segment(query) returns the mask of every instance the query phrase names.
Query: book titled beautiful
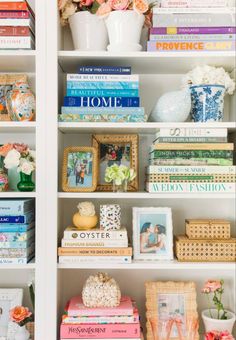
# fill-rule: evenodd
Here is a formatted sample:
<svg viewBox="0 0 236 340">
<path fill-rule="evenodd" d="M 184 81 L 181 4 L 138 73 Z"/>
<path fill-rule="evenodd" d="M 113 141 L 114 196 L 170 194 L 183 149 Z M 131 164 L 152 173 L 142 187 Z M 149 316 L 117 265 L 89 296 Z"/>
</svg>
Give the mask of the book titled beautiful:
<svg viewBox="0 0 236 340">
<path fill-rule="evenodd" d="M 221 41 L 148 41 L 147 45 L 147 49 L 149 52 L 153 52 L 157 51 L 161 52 L 166 51 L 176 51 L 174 52 L 181 51 L 234 51 L 235 49 L 235 41 L 231 40 L 227 41 L 223 40 Z"/>
</svg>

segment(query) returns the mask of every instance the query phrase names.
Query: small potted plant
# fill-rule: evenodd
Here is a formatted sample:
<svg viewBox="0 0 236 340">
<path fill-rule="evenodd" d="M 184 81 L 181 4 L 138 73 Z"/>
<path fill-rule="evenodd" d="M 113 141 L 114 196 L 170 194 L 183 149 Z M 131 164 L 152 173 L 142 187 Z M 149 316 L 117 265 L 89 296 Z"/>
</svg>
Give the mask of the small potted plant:
<svg viewBox="0 0 236 340">
<path fill-rule="evenodd" d="M 222 301 L 222 297 L 224 292 L 224 287 L 223 289 L 224 281 L 222 280 L 208 280 L 203 287 L 202 291 L 207 297 L 208 302 L 209 306 L 207 310 L 202 310 L 202 317 L 205 327 L 206 332 L 211 332 L 209 331 L 215 330 L 219 332 L 227 331 L 231 334 L 234 325 L 235 319 L 235 314 L 225 309 Z M 210 304 L 210 300 L 211 296 L 215 308 L 211 308 Z"/>
<path fill-rule="evenodd" d="M 61 22 L 62 26 L 70 25 L 75 50 L 93 51 L 106 50 L 108 43 L 108 36 L 106 26 L 104 22 L 103 18 L 96 16 L 96 12 L 103 0 L 58 0 L 58 7 L 60 12 Z"/>
<path fill-rule="evenodd" d="M 17 324 L 18 324 L 19 327 L 15 335 L 15 340 L 27 340 L 30 338 L 30 334 L 26 327 L 25 327 L 27 323 L 32 321 L 33 317 L 32 313 L 31 313 L 27 307 L 19 306 L 17 306 L 10 310 L 10 317 L 11 321 Z"/>
<path fill-rule="evenodd" d="M 20 181 L 17 185 L 18 191 L 34 191 L 35 185 L 31 178 L 36 166 L 35 163 L 35 151 L 31 150 L 28 145 L 15 143 L 13 144 L 9 143 L 0 147 L 0 156 L 4 157 L 4 161 L 3 161 L 5 169 L 9 170 L 17 167 L 17 172 L 21 173 L 20 174 Z"/>
<path fill-rule="evenodd" d="M 128 183 L 135 179 L 136 175 L 135 170 L 127 167 L 127 166 L 115 164 L 111 166 L 106 168 L 105 175 L 105 181 L 108 183 L 113 183 L 113 192 L 126 192 L 128 187 Z"/>
<path fill-rule="evenodd" d="M 235 89 L 235 84 L 234 80 L 230 78 L 229 74 L 221 67 L 219 68 L 206 65 L 204 66 L 199 66 L 195 68 L 184 76 L 183 81 L 184 87 L 189 87 L 191 91 L 192 107 L 191 112 L 192 120 L 195 122 L 205 122 L 222 121 L 224 114 L 224 97 L 226 93 L 232 95 Z"/>
<path fill-rule="evenodd" d="M 207 332 L 205 335 L 205 340 L 235 340 L 235 338 L 227 331 L 220 332 L 216 331 L 212 330 L 214 331 Z"/>
</svg>

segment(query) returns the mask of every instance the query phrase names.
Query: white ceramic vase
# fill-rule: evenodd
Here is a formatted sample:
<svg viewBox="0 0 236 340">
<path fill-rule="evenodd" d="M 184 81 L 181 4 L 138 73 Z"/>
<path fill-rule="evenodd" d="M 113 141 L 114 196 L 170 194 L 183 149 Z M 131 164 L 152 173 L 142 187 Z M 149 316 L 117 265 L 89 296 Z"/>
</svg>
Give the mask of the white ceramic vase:
<svg viewBox="0 0 236 340">
<path fill-rule="evenodd" d="M 105 20 L 108 32 L 109 40 L 108 51 L 117 52 L 124 52 L 141 51 L 143 47 L 140 45 L 140 41 L 141 33 L 145 18 L 144 15 L 140 14 L 133 10 L 127 10 L 125 11 L 119 10 L 115 11 L 112 11 L 109 15 Z"/>
<path fill-rule="evenodd" d="M 73 40 L 75 50 L 90 51 L 101 51 L 107 49 L 108 42 L 108 38 L 107 29 L 104 20 L 96 15 L 91 13 L 87 11 L 82 11 L 76 13 L 69 18 L 69 22 Z"/>
<path fill-rule="evenodd" d="M 23 327 L 19 327 L 15 335 L 15 340 L 29 340 L 30 336 L 30 335 L 29 331 L 24 327 L 26 326 L 21 326 Z"/>
<path fill-rule="evenodd" d="M 211 316 L 212 314 L 213 318 L 211 318 L 209 310 L 203 310 L 202 313 L 202 317 L 204 324 L 206 333 L 213 330 L 220 331 L 228 331 L 231 335 L 235 321 L 235 314 L 229 311 L 227 311 L 226 310 L 228 319 L 225 320 L 217 319 L 217 310 L 215 309 L 211 309 Z"/>
</svg>

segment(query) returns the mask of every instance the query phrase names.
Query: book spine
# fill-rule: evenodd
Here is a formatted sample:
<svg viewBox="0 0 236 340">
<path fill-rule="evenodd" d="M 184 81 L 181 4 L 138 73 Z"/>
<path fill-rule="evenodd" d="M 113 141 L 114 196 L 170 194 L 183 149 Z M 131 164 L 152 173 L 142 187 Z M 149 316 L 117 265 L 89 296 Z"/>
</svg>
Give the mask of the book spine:
<svg viewBox="0 0 236 340">
<path fill-rule="evenodd" d="M 0 200 L 0 215 L 19 215 L 28 213 L 29 211 L 33 211 L 35 206 L 34 201 L 33 199 L 27 200 L 22 200 L 24 201 L 18 200 L 6 200 L 2 199 L 4 200 Z"/>
<path fill-rule="evenodd" d="M 24 49 L 30 49 L 34 47 L 31 37 L 13 37 L 9 36 L 7 37 L 0 37 L 0 43 L 1 49 L 19 49 L 17 48 Z"/>
<path fill-rule="evenodd" d="M 62 321 L 63 324 L 115 324 L 134 323 L 138 323 L 139 321 L 139 317 L 136 312 L 136 315 L 130 316 L 101 316 L 95 317 L 97 316 L 91 317 L 84 316 L 78 317 L 68 317 L 67 315 L 63 316 Z"/>
<path fill-rule="evenodd" d="M 140 323 L 136 324 L 123 324 L 121 329 L 120 324 L 98 325 L 92 325 L 94 324 L 86 325 L 68 325 L 62 324 L 60 330 L 60 336 L 65 338 L 74 339 L 78 337 L 82 339 L 85 339 L 89 337 L 97 339 L 114 337 L 115 338 L 121 336 L 125 338 L 130 337 L 136 338 L 140 336 Z"/>
<path fill-rule="evenodd" d="M 125 74 L 130 75 L 131 73 L 131 67 L 125 67 L 101 66 L 81 66 L 83 67 L 79 67 L 79 74 Z"/>
<path fill-rule="evenodd" d="M 59 256 L 59 263 L 63 264 L 67 264 L 86 263 L 84 264 L 88 263 L 88 264 L 92 262 L 102 263 L 106 263 L 121 264 L 127 263 L 128 264 L 132 262 L 131 256 L 111 256 L 113 257 L 107 256 Z"/>
<path fill-rule="evenodd" d="M 143 335 L 141 339 L 141 337 L 137 338 L 108 338 L 105 339 L 103 338 L 99 340 L 125 340 L 123 339 L 128 340 L 141 340 L 143 339 Z M 60 340 L 68 340 L 68 338 L 60 338 Z M 94 340 L 94 338 L 86 338 L 86 340 Z M 73 340 L 79 340 L 82 338 L 76 338 Z"/>
<path fill-rule="evenodd" d="M 0 224 L 27 224 L 33 222 L 35 218 L 34 213 L 30 213 L 25 215 L 19 216 L 20 215 L 14 216 L 4 216 L 0 215 Z"/>
<path fill-rule="evenodd" d="M 0 5 L 0 11 L 27 11 L 28 9 L 27 3 L 25 2 L 16 2 L 18 1 L 12 2 L 2 2 L 1 0 Z"/>
<path fill-rule="evenodd" d="M 207 14 L 205 13 L 212 14 L 219 14 L 225 15 L 229 14 L 234 15 L 235 13 L 235 7 L 230 7 L 228 6 L 223 9 L 216 6 L 212 6 L 214 7 L 202 7 L 196 8 L 196 7 L 176 8 L 170 8 L 154 7 L 153 10 L 153 14 L 154 16 L 176 14 Z"/>
<path fill-rule="evenodd" d="M 236 167 L 234 166 L 193 166 L 195 167 L 187 166 L 148 166 L 146 170 L 147 175 L 148 174 L 227 174 L 225 175 L 231 174 L 235 175 L 236 173 Z"/>
<path fill-rule="evenodd" d="M 178 165 L 185 166 L 183 165 L 198 166 L 202 166 L 200 165 L 207 166 L 213 166 L 211 165 L 220 166 L 233 166 L 233 160 L 231 159 L 225 159 L 219 158 L 221 159 L 209 158 L 197 158 L 185 159 L 181 158 L 179 159 L 175 158 L 177 159 L 158 159 L 150 160 L 150 165 L 160 165 L 173 166 Z"/>
<path fill-rule="evenodd" d="M 181 174 L 183 175 L 161 174 L 158 175 L 154 174 L 150 174 L 146 176 L 147 183 L 148 182 L 155 183 L 164 182 L 168 182 L 166 183 L 173 182 L 213 182 L 218 183 L 222 182 L 227 183 L 236 183 L 236 176 L 234 175 L 230 175 L 220 174 L 222 175 L 216 174 L 202 174 L 198 175 L 194 174 Z"/>
<path fill-rule="evenodd" d="M 144 109 L 143 107 L 131 108 L 112 108 L 102 107 L 98 108 L 90 107 L 85 108 L 75 107 L 68 107 L 62 106 L 61 111 L 62 114 L 97 114 L 95 115 L 102 114 L 118 114 L 116 115 L 129 114 L 144 115 Z"/>
<path fill-rule="evenodd" d="M 1 248 L 10 249 L 8 248 L 17 249 L 25 249 L 29 246 L 30 242 L 31 242 L 35 239 L 33 238 L 30 240 L 21 242 L 21 241 L 5 242 L 0 242 L 0 250 Z"/>
<path fill-rule="evenodd" d="M 147 182 L 146 185 L 146 191 L 153 193 L 235 193 L 235 184 L 233 183 L 151 183 Z"/>
<path fill-rule="evenodd" d="M 7 265 L 6 264 L 16 265 L 20 264 L 19 265 L 27 264 L 31 259 L 32 258 L 21 257 L 17 258 L 17 257 L 13 258 L 0 258 L 0 265 L 2 264 L 3 266 L 3 264 Z"/>
<path fill-rule="evenodd" d="M 140 103 L 139 97 L 123 97 L 125 98 L 119 97 L 65 97 L 64 100 L 64 106 L 69 107 L 139 107 Z"/>
<path fill-rule="evenodd" d="M 63 114 L 59 115 L 59 121 L 64 122 L 121 122 L 145 122 L 147 121 L 147 117 L 146 115 L 128 114 L 119 115 L 115 114 Z"/>
<path fill-rule="evenodd" d="M 25 249 L 19 249 L 11 248 L 7 249 L 3 248 L 0 248 L 0 258 L 16 258 L 27 257 L 33 253 L 34 251 L 35 244 L 33 242 L 32 245 Z"/>
<path fill-rule="evenodd" d="M 29 19 L 30 17 L 30 13 L 27 11 L 1 11 L 0 14 L 0 19 Z"/>
<path fill-rule="evenodd" d="M 1 232 L 0 230 L 0 244 L 1 246 L 1 242 L 14 242 L 19 241 L 21 242 L 29 240 L 35 233 L 34 229 L 31 230 L 27 232 L 19 232 L 21 233 L 15 232 Z"/>
<path fill-rule="evenodd" d="M 236 34 L 236 27 L 226 25 L 226 27 L 217 27 L 219 26 L 213 27 L 177 27 L 176 25 L 173 27 L 154 27 L 150 29 L 150 34 L 154 34 L 154 35 L 158 34 L 167 35 L 176 35 L 181 34 L 185 35 L 187 34 L 191 35 L 195 34 L 199 34 L 203 35 L 208 34 L 212 35 L 213 34 Z"/>
<path fill-rule="evenodd" d="M 75 255 L 82 256 L 132 256 L 132 249 L 131 247 L 127 248 L 65 248 L 59 247 L 58 250 L 58 255 L 61 256 L 77 256 Z"/>
<path fill-rule="evenodd" d="M 3 26 L 20 26 L 20 27 L 24 26 L 24 27 L 26 26 L 31 27 L 33 28 L 34 26 L 31 19 L 1 19 L 0 22 L 0 27 Z"/>
<path fill-rule="evenodd" d="M 30 223 L 32 224 L 23 224 L 25 225 L 17 224 L 7 224 L 9 225 L 4 224 L 0 225 L 0 232 L 26 232 L 30 230 L 35 227 L 34 223 Z"/>
<path fill-rule="evenodd" d="M 156 158 L 162 158 L 166 159 L 177 158 L 182 158 L 186 159 L 191 158 L 219 158 L 232 159 L 233 157 L 233 153 L 232 151 L 224 150 L 155 150 L 151 153 L 151 157 L 155 159 Z"/>
<path fill-rule="evenodd" d="M 94 240 L 86 241 L 72 240 L 62 239 L 61 246 L 64 247 L 106 247 L 111 248 L 122 247 L 127 248 L 128 246 L 128 239 L 126 240 L 118 240 L 110 241 L 112 240 L 103 241 L 99 240 L 101 241 Z M 1 242 L 0 244 L 1 246 Z"/>
<path fill-rule="evenodd" d="M 190 7 L 212 7 L 210 6 L 219 7 L 226 7 L 228 4 L 228 0 L 206 0 L 208 1 L 202 0 L 161 0 L 161 7 L 166 7 L 170 8 L 172 7 L 177 8 L 177 7 L 181 8 Z"/>
<path fill-rule="evenodd" d="M 4 26 L 0 26 L 0 36 L 31 36 L 31 33 L 29 27 L 14 27 Z"/>
<path fill-rule="evenodd" d="M 191 27 L 206 27 L 210 26 L 224 27 L 235 26 L 235 20 L 234 15 L 228 14 L 217 13 L 213 14 L 207 13 L 201 13 L 201 15 L 197 14 L 193 14 L 189 15 L 185 14 L 162 14 L 153 16 L 153 27 Z"/>
<path fill-rule="evenodd" d="M 95 82 L 89 81 L 85 82 L 85 81 L 76 82 L 68 81 L 67 84 L 67 90 L 75 89 L 98 90 L 116 90 L 114 89 L 121 90 L 138 90 L 139 88 L 139 83 L 130 81 L 130 82 L 125 81 L 127 82 L 113 81 L 115 82 L 108 81 L 110 82 L 100 81 Z"/>
<path fill-rule="evenodd" d="M 92 74 L 83 75 L 85 74 L 67 74 L 67 84 L 69 83 L 86 82 L 119 82 L 117 83 L 124 82 L 139 82 L 139 75 L 112 75 Z"/>
<path fill-rule="evenodd" d="M 156 35 L 152 34 L 149 36 L 149 40 L 152 41 L 186 41 L 184 40 L 193 41 L 211 41 L 234 40 L 236 39 L 236 35 L 234 34 L 216 34 L 212 35 L 208 34 L 203 35 L 181 35 Z"/>
<path fill-rule="evenodd" d="M 215 150 L 222 151 L 227 150 L 225 151 L 230 151 L 234 150 L 234 144 L 232 143 L 220 143 L 216 144 L 212 143 L 199 143 L 201 144 L 195 143 L 180 143 L 182 144 L 176 143 L 164 143 L 160 144 L 158 143 L 152 145 L 152 149 L 155 150 L 202 150 L 206 150 L 210 151 Z"/>
<path fill-rule="evenodd" d="M 227 137 L 159 137 L 157 140 L 158 143 L 226 143 L 227 141 Z"/>
<path fill-rule="evenodd" d="M 157 137 L 227 137 L 228 132 L 226 128 L 218 129 L 195 128 L 170 128 L 172 129 L 166 128 L 161 128 L 157 134 Z"/>
<path fill-rule="evenodd" d="M 127 231 L 118 231 L 120 230 L 114 231 L 87 231 L 79 231 L 69 230 L 65 230 L 64 233 L 64 238 L 67 239 L 73 239 L 73 240 L 77 239 L 81 241 L 89 241 L 94 240 L 98 241 L 103 240 L 126 240 L 127 238 Z"/>
<path fill-rule="evenodd" d="M 159 52 L 166 51 L 176 51 L 174 52 L 181 51 L 234 51 L 235 49 L 235 41 L 227 41 L 223 40 L 225 41 L 185 41 L 169 42 L 171 41 L 162 42 L 148 41 L 147 46 L 148 51 L 152 52 L 159 51 Z"/>
<path fill-rule="evenodd" d="M 137 90 L 92 90 L 88 90 L 71 89 L 67 90 L 67 96 L 70 97 L 82 97 L 80 96 L 89 97 L 139 97 L 139 91 Z"/>
</svg>

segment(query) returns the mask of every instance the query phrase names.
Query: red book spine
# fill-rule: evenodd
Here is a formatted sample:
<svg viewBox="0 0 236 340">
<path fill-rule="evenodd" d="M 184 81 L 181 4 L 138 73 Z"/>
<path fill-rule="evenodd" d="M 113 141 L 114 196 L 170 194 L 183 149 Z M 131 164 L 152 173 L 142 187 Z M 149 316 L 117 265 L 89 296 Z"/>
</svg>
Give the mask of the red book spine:
<svg viewBox="0 0 236 340">
<path fill-rule="evenodd" d="M 0 36 L 31 36 L 29 27 L 25 27 L 15 26 L 17 27 L 9 26 L 0 26 Z"/>
<path fill-rule="evenodd" d="M 29 11 L 0 11 L 0 18 L 5 19 L 26 19 L 30 18 L 30 14 Z"/>
<path fill-rule="evenodd" d="M 28 9 L 27 3 L 25 2 L 0 2 L 0 10 L 3 11 L 27 11 Z"/>
</svg>

